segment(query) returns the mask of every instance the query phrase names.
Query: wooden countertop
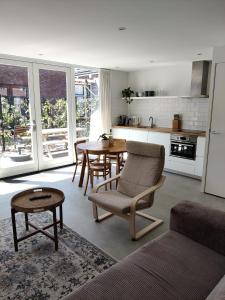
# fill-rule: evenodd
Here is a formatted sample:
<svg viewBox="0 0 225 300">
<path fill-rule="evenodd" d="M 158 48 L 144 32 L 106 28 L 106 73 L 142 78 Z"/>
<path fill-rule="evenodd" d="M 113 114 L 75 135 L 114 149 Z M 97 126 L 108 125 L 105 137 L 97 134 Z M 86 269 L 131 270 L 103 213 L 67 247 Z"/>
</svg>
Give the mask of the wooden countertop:
<svg viewBox="0 0 225 300">
<path fill-rule="evenodd" d="M 182 130 L 176 131 L 178 130 L 173 130 L 172 128 L 156 127 L 151 128 L 146 126 L 141 126 L 137 127 L 133 126 L 124 126 L 114 125 L 113 128 L 130 129 L 140 130 L 151 131 L 155 132 L 168 133 L 181 134 L 185 136 L 195 136 L 204 137 L 206 136 L 206 132 L 205 131 L 189 130 Z"/>
</svg>

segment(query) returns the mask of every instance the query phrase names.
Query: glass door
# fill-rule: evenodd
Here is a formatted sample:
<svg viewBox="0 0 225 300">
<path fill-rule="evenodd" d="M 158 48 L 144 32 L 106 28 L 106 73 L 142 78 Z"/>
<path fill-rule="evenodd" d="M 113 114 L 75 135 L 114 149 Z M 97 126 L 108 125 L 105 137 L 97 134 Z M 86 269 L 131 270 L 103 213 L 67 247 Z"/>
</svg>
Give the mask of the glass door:
<svg viewBox="0 0 225 300">
<path fill-rule="evenodd" d="M 32 73 L 32 64 L 10 60 L 0 59 L 0 178 L 35 171 L 38 169 L 37 151 L 36 128 L 34 105 L 33 82 Z"/>
<path fill-rule="evenodd" d="M 70 115 L 72 115 L 72 108 L 70 107 L 72 104 L 71 97 L 70 68 L 39 64 L 35 64 L 34 72 L 35 76 L 35 91 L 36 105 L 37 127 L 38 145 L 39 169 L 44 169 L 68 164 L 73 162 L 72 139 L 72 123 Z"/>
</svg>

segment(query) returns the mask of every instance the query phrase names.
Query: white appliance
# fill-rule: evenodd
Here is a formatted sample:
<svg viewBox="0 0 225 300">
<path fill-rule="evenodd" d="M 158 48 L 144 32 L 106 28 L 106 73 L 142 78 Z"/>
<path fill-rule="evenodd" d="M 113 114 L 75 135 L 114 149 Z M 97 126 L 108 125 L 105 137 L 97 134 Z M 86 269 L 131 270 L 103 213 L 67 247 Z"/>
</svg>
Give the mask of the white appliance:
<svg viewBox="0 0 225 300">
<path fill-rule="evenodd" d="M 210 130 L 209 140 L 208 157 L 206 167 L 205 192 L 216 195 L 221 197 L 225 197 L 225 63 L 217 63 L 215 67 L 214 89 L 213 92 L 212 115 Z"/>
</svg>

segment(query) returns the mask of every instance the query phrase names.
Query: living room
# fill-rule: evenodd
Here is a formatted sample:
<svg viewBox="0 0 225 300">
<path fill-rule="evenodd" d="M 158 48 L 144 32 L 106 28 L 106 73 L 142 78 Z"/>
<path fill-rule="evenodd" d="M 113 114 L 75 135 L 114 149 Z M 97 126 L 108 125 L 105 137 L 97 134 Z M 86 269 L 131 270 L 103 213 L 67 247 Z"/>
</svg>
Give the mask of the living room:
<svg viewBox="0 0 225 300">
<path fill-rule="evenodd" d="M 224 121 L 225 35 L 225 3 L 219 0 L 173 1 L 89 1 L 4 1 L 0 1 L 1 21 L 0 73 L 0 299 L 223 299 L 225 295 L 225 238 L 224 139 L 225 125 Z"/>
</svg>

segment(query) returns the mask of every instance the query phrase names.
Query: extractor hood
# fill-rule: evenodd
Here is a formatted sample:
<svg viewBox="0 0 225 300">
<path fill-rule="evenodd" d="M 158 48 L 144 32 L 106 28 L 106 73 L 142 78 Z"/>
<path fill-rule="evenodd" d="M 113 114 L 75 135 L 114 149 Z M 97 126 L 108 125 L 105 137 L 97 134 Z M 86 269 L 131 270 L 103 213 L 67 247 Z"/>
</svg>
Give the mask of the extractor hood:
<svg viewBox="0 0 225 300">
<path fill-rule="evenodd" d="M 202 60 L 204 61 L 193 61 L 192 64 L 192 68 L 191 87 L 191 97 L 208 97 L 209 91 L 209 75 L 211 67 L 211 61 L 206 61 Z"/>
</svg>

